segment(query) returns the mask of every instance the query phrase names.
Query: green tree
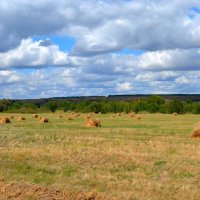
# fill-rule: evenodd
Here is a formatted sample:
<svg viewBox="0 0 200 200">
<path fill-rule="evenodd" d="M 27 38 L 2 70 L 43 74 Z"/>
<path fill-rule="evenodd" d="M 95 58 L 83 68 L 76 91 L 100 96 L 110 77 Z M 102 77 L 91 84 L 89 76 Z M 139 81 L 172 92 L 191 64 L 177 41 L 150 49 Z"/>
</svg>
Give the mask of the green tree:
<svg viewBox="0 0 200 200">
<path fill-rule="evenodd" d="M 183 104 L 180 100 L 176 99 L 172 99 L 174 100 L 170 101 L 169 106 L 169 112 L 171 113 L 175 112 L 180 114 L 184 112 L 184 109 Z"/>
<path fill-rule="evenodd" d="M 200 103 L 193 103 L 193 108 L 192 112 L 195 114 L 200 114 Z"/>
<path fill-rule="evenodd" d="M 47 104 L 47 106 L 51 112 L 55 112 L 58 107 L 58 106 L 57 102 L 53 101 L 49 101 Z"/>
</svg>

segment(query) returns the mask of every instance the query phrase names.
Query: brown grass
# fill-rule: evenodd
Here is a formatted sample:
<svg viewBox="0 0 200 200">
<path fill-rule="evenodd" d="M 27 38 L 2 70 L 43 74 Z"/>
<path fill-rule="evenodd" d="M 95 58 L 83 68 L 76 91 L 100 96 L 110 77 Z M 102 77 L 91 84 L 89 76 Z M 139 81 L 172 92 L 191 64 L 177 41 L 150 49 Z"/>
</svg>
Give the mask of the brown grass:
<svg viewBox="0 0 200 200">
<path fill-rule="evenodd" d="M 89 193 L 78 191 L 75 192 L 71 191 L 62 191 L 55 188 L 47 188 L 34 184 L 23 183 L 14 182 L 7 184 L 2 181 L 0 181 L 0 199 L 7 200 L 5 199 L 14 200 L 26 200 L 30 199 L 45 200 L 92 200 L 106 200 L 107 198 L 96 192 L 87 192 Z"/>
</svg>

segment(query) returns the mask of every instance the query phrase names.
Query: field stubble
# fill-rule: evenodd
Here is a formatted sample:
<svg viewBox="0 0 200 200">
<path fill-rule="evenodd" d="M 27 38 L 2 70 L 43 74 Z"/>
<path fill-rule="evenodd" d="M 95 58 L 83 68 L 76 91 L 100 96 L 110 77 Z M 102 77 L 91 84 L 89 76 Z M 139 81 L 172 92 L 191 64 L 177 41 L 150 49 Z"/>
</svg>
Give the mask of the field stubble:
<svg viewBox="0 0 200 200">
<path fill-rule="evenodd" d="M 38 119 L 33 119 L 31 115 L 25 114 L 26 121 L 18 121 L 13 119 L 10 124 L 0 124 L 0 175 L 6 182 L 15 181 L 24 181 L 41 185 L 77 191 L 96 191 L 114 199 L 133 200 L 170 200 L 174 199 L 189 200 L 196 200 L 200 199 L 200 139 L 191 139 L 190 135 L 194 124 L 198 122 L 200 118 L 198 115 L 181 115 L 141 114 L 141 120 L 135 120 L 125 115 L 111 119 L 111 115 L 101 115 L 95 116 L 101 120 L 102 127 L 94 128 L 87 128 L 83 126 L 84 118 L 81 116 L 71 121 L 67 121 L 67 114 L 62 114 L 64 118 L 58 118 L 58 114 L 45 114 L 50 122 L 46 124 L 41 124 Z"/>
</svg>

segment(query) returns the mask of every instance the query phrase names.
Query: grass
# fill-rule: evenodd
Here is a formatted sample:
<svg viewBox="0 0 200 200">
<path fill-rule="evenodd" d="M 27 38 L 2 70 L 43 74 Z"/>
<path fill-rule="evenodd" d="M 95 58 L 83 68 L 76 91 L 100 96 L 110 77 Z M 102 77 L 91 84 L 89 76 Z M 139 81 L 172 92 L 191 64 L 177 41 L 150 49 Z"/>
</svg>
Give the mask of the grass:
<svg viewBox="0 0 200 200">
<path fill-rule="evenodd" d="M 103 193 L 107 196 L 117 199 L 130 200 L 169 200 L 173 199 L 190 200 L 196 200 L 200 199 L 200 140 L 190 138 L 193 125 L 199 121 L 199 115 L 178 115 L 178 116 L 158 114 L 141 114 L 141 120 L 134 120 L 127 116 L 112 118 L 110 114 L 96 116 L 101 120 L 102 128 L 87 128 L 83 126 L 84 119 L 81 117 L 71 121 L 66 120 L 67 114 L 63 114 L 64 118 L 58 118 L 59 113 L 43 115 L 48 117 L 50 122 L 46 124 L 39 123 L 39 119 L 33 119 L 31 115 L 25 114 L 26 120 L 21 122 L 13 119 L 11 124 L 0 124 L 0 177 L 2 177 L 7 181 L 26 181 L 47 186 L 55 186 L 64 189 L 89 191 L 96 190 Z M 3 114 L 2 115 L 9 116 L 9 114 Z"/>
</svg>

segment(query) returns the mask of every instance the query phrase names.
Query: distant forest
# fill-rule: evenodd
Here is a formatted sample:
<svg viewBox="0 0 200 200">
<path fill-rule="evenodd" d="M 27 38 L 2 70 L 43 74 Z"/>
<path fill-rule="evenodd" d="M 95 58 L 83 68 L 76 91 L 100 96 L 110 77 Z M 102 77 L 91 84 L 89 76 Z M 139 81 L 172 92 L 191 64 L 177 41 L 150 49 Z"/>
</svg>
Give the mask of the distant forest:
<svg viewBox="0 0 200 200">
<path fill-rule="evenodd" d="M 115 113 L 124 112 L 126 113 L 133 112 L 166 113 L 171 113 L 175 112 L 181 114 L 187 113 L 200 114 L 200 95 L 117 95 L 105 97 L 103 96 L 79 97 L 62 97 L 54 98 L 34 99 L 18 100 L 14 100 L 4 99 L 0 100 L 0 112 L 19 113 L 31 113 L 50 112 L 54 112 L 58 110 L 66 112 L 69 111 L 73 111 L 86 113 L 87 112 L 101 112 L 102 114 L 111 113 Z"/>
</svg>

